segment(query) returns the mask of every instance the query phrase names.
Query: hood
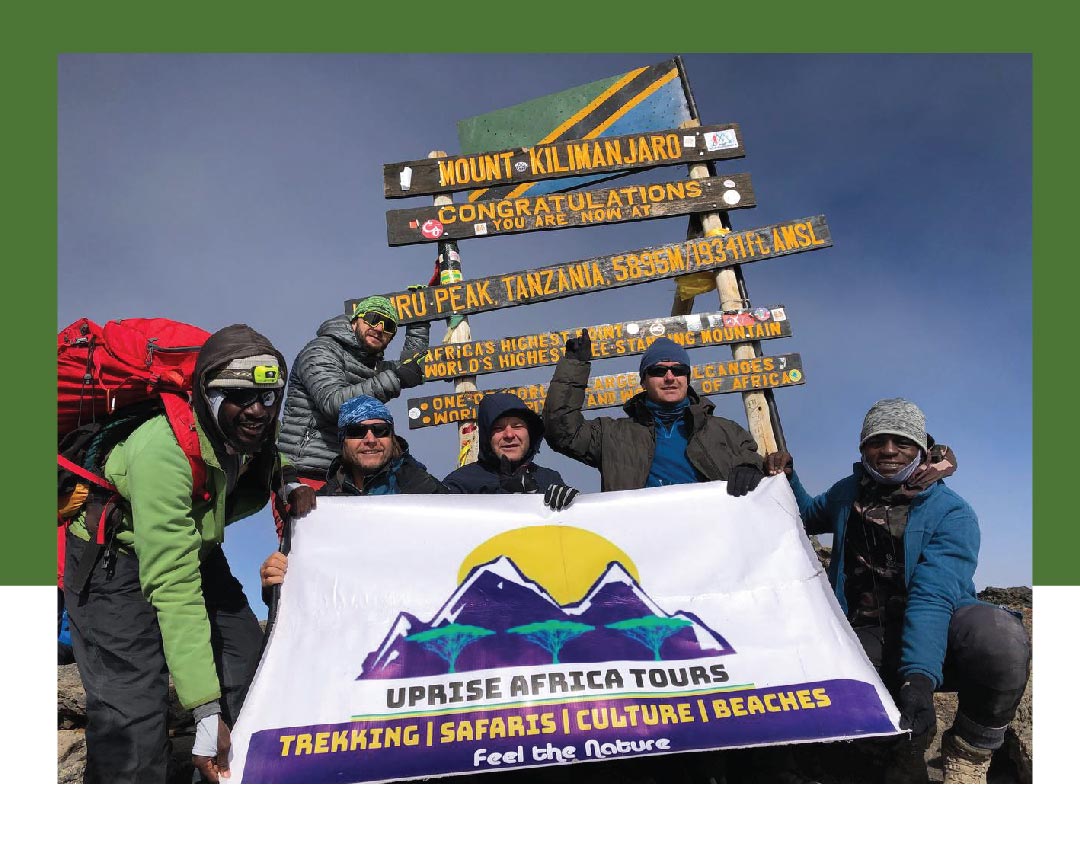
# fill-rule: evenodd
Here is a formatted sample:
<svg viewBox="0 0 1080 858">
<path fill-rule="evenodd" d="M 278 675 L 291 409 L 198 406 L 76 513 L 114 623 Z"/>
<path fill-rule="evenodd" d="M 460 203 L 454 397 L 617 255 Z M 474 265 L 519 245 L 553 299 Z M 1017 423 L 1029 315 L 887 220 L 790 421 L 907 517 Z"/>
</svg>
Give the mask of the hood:
<svg viewBox="0 0 1080 858">
<path fill-rule="evenodd" d="M 505 393 L 496 393 L 485 395 L 478 406 L 478 430 L 480 437 L 479 459 L 491 465 L 498 466 L 498 459 L 491 446 L 490 439 L 492 424 L 500 417 L 509 412 L 521 412 L 529 430 L 530 446 L 521 464 L 527 464 L 535 457 L 543 441 L 544 427 L 541 417 L 529 409 L 520 398 L 513 394 Z"/>
<path fill-rule="evenodd" d="M 244 324 L 234 324 L 221 329 L 210 336 L 200 350 L 196 362 L 193 387 L 193 408 L 200 424 L 206 432 L 219 456 L 223 453 L 225 441 L 212 414 L 206 392 L 206 380 L 208 375 L 233 359 L 271 353 L 277 357 L 283 383 L 287 383 L 288 370 L 284 357 L 266 337 Z M 276 439 L 281 410 L 280 404 L 268 436 L 271 444 Z"/>
<path fill-rule="evenodd" d="M 380 358 L 384 352 L 371 352 L 366 345 L 358 340 L 350 322 L 346 316 L 343 314 L 324 321 L 318 328 L 317 335 L 331 338 L 338 342 L 353 353 L 358 353 L 365 357 Z"/>
</svg>

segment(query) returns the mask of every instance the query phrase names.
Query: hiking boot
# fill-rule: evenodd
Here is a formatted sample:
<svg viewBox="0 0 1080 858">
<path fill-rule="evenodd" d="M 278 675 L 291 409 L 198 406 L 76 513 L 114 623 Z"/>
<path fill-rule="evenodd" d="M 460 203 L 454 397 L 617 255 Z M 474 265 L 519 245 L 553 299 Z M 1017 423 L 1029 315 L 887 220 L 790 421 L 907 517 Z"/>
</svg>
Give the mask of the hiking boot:
<svg viewBox="0 0 1080 858">
<path fill-rule="evenodd" d="M 971 745 L 952 730 L 945 732 L 942 738 L 941 751 L 944 784 L 985 784 L 993 753 L 990 749 L 979 748 Z"/>
</svg>

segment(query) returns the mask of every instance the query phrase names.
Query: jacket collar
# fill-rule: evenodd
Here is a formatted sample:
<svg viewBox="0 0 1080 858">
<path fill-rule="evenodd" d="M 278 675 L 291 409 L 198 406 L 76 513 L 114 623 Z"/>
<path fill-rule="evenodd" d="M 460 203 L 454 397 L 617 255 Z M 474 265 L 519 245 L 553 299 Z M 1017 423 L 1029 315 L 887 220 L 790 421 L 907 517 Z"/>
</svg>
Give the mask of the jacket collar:
<svg viewBox="0 0 1080 858">
<path fill-rule="evenodd" d="M 692 386 L 688 386 L 688 396 L 690 403 L 686 410 L 691 428 L 702 425 L 705 419 L 713 413 L 714 407 L 712 402 L 700 396 Z M 642 425 L 651 426 L 654 421 L 653 414 L 647 404 L 647 393 L 643 390 L 637 394 L 624 404 L 623 409 L 631 418 Z"/>
<path fill-rule="evenodd" d="M 353 482 L 350 470 L 344 461 L 343 457 L 339 454 L 331 463 L 327 471 L 327 481 L 336 483 L 340 488 L 353 490 L 358 494 L 362 493 L 363 486 L 358 486 Z M 407 441 L 399 436 L 394 435 L 402 451 L 399 457 L 390 459 L 380 470 L 371 475 L 366 475 L 362 481 L 365 485 L 375 482 L 400 469 L 405 460 L 411 458 Z"/>
<path fill-rule="evenodd" d="M 944 477 L 931 484 L 926 488 L 914 495 L 909 495 L 907 501 L 911 505 L 922 502 L 925 499 L 940 486 L 944 488 L 945 482 Z M 853 474 L 856 479 L 856 492 L 865 480 L 873 481 L 860 462 L 855 462 L 853 465 Z"/>
</svg>

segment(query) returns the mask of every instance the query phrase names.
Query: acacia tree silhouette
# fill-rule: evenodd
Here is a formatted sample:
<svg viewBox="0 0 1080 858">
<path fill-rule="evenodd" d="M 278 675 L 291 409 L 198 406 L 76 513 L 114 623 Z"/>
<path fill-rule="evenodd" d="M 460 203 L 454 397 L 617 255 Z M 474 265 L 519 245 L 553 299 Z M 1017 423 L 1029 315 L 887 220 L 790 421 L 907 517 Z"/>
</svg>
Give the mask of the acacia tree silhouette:
<svg viewBox="0 0 1080 858">
<path fill-rule="evenodd" d="M 572 639 L 593 630 L 596 626 L 570 621 L 553 619 L 546 621 L 518 626 L 507 629 L 509 633 L 519 634 L 548 651 L 551 655 L 553 664 L 559 663 L 559 654 L 563 646 Z"/>
<path fill-rule="evenodd" d="M 655 660 L 661 660 L 660 650 L 665 640 L 683 628 L 694 625 L 691 621 L 684 618 L 649 615 L 644 617 L 625 620 L 607 624 L 606 627 L 619 631 L 649 648 L 652 652 Z"/>
<path fill-rule="evenodd" d="M 448 673 L 456 673 L 456 661 L 462 650 L 479 638 L 495 634 L 493 630 L 471 625 L 451 624 L 406 636 L 405 640 L 415 642 L 440 656 L 448 663 Z"/>
</svg>

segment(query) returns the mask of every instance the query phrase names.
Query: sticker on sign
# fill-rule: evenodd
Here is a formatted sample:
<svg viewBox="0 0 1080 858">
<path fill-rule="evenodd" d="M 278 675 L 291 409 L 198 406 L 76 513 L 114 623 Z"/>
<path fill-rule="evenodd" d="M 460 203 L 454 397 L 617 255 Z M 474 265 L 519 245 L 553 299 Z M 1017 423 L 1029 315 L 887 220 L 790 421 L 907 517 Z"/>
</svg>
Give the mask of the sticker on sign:
<svg viewBox="0 0 1080 858">
<path fill-rule="evenodd" d="M 739 147 L 734 130 L 730 129 L 725 130 L 709 132 L 704 135 L 706 147 L 708 151 L 715 151 Z"/>
</svg>

